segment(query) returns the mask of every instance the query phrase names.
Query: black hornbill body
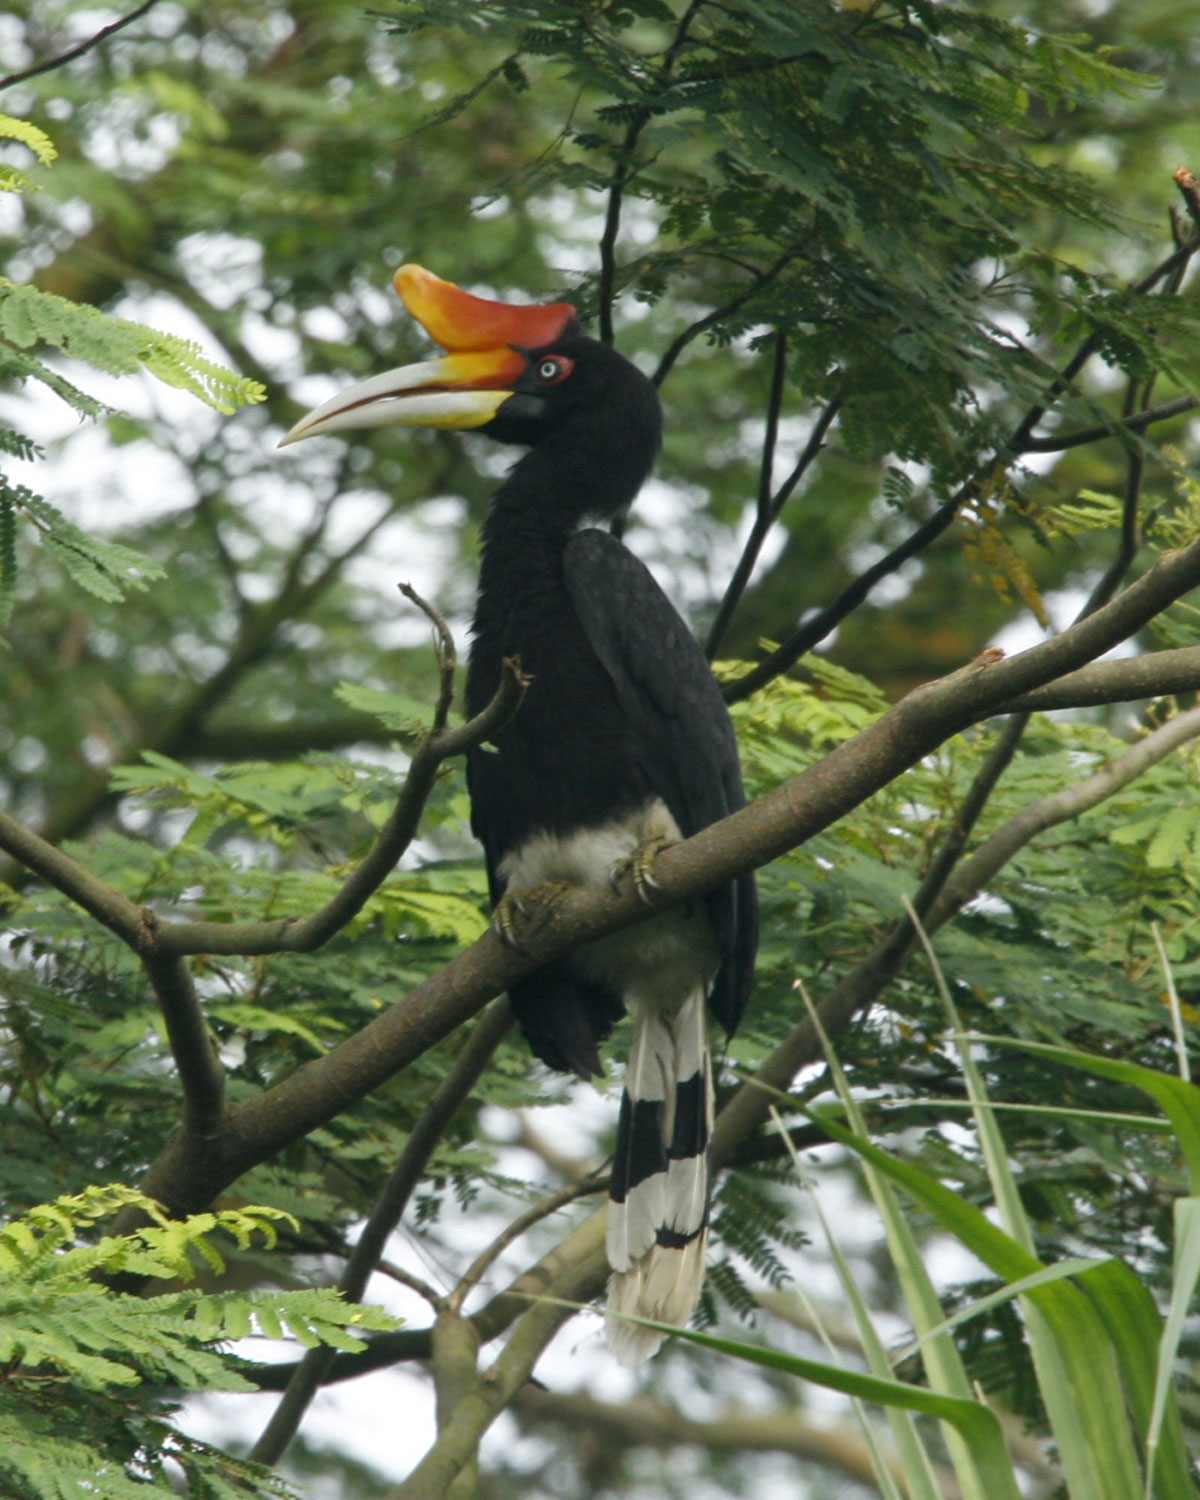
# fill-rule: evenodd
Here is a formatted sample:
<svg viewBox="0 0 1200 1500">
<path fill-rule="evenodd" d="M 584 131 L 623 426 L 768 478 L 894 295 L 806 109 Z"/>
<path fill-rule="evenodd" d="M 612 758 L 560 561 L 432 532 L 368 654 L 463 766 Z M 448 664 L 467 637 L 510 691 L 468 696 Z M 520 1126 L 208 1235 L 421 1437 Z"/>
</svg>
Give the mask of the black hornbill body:
<svg viewBox="0 0 1200 1500">
<path fill-rule="evenodd" d="M 525 889 L 546 880 L 601 885 L 627 867 L 648 895 L 653 851 L 732 812 L 744 803 L 736 746 L 723 700 L 699 646 L 644 566 L 607 532 L 579 525 L 613 517 L 629 505 L 649 472 L 660 445 L 661 415 L 655 387 L 623 356 L 582 334 L 570 305 L 516 307 L 473 297 L 413 265 L 395 275 L 405 305 L 449 354 L 360 382 L 303 418 L 286 438 L 392 423 L 470 428 L 529 449 L 495 494 L 483 530 L 479 594 L 465 695 L 472 714 L 491 700 L 504 657 L 517 657 L 531 684 L 514 720 L 467 760 L 473 828 L 484 847 L 499 931 L 509 936 Z M 525 977 L 510 992 L 511 1005 L 535 1055 L 553 1068 L 589 1076 L 601 1072 L 597 1047 L 631 1003 L 637 1018 L 620 1113 L 609 1213 L 610 1310 L 679 1324 L 689 1317 L 702 1286 L 709 1192 L 707 1158 L 714 1102 L 706 1005 L 730 1033 L 741 1018 L 751 980 L 757 932 L 755 881 L 747 875 L 703 898 L 586 945 Z M 637 1364 L 658 1348 L 660 1337 L 619 1317 L 608 1318 L 608 1340 L 624 1363 Z"/>
</svg>

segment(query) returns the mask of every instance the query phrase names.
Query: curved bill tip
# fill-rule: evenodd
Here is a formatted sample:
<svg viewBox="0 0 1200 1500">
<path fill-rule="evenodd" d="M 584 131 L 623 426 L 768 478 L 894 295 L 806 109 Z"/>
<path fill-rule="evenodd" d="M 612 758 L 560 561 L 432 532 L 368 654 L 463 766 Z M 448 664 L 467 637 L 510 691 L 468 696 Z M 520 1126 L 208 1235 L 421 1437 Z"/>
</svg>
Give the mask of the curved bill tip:
<svg viewBox="0 0 1200 1500">
<path fill-rule="evenodd" d="M 278 442 L 281 448 L 311 436 L 388 426 L 420 426 L 464 430 L 486 425 L 512 393 L 511 384 L 525 369 L 524 357 L 507 348 L 453 355 L 384 372 L 351 385 L 304 415 Z"/>
</svg>

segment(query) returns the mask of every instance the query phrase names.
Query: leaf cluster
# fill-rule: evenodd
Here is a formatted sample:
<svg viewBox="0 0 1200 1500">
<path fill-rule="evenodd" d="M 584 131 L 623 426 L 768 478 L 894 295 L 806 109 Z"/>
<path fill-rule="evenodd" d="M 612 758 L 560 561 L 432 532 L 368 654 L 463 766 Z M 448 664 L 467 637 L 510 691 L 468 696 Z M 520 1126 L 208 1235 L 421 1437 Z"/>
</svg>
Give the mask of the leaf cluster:
<svg viewBox="0 0 1200 1500">
<path fill-rule="evenodd" d="M 390 1329 L 395 1321 L 370 1307 L 352 1307 L 329 1289 L 208 1294 L 188 1288 L 145 1298 L 114 1290 L 112 1281 L 125 1275 L 175 1283 L 194 1281 L 199 1267 L 216 1276 L 225 1270 L 224 1237 L 242 1249 L 257 1241 L 271 1248 L 285 1214 L 275 1208 L 247 1207 L 170 1220 L 153 1201 L 130 1189 L 114 1185 L 56 1199 L 0 1226 L 0 1476 L 14 1500 L 94 1494 L 113 1500 L 139 1495 L 176 1493 L 169 1477 L 173 1468 L 183 1471 L 190 1494 L 228 1500 L 243 1496 L 287 1496 L 293 1492 L 264 1469 L 177 1434 L 165 1420 L 173 1390 L 253 1390 L 221 1347 L 254 1334 L 351 1351 L 364 1347 L 355 1330 Z M 118 1209 L 136 1210 L 151 1222 L 127 1234 L 93 1236 L 94 1225 Z"/>
</svg>

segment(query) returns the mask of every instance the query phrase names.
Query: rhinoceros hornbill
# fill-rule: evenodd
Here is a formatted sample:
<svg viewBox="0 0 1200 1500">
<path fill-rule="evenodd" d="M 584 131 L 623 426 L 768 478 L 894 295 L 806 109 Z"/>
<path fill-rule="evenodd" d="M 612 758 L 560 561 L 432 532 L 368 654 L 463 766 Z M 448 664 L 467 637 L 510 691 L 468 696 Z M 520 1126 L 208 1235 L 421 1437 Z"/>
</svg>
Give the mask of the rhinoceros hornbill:
<svg viewBox="0 0 1200 1500">
<path fill-rule="evenodd" d="M 517 657 L 531 684 L 513 720 L 467 760 L 473 828 L 485 851 L 498 933 L 514 942 L 524 890 L 546 880 L 599 886 L 626 869 L 649 900 L 654 856 L 666 842 L 689 836 L 745 803 L 735 741 L 722 698 L 701 650 L 646 568 L 612 534 L 580 524 L 611 519 L 631 505 L 661 446 L 661 411 L 655 387 L 629 360 L 582 333 L 571 305 L 514 306 L 472 296 L 416 265 L 405 265 L 394 279 L 406 307 L 447 354 L 362 381 L 307 414 L 283 440 L 394 424 L 469 429 L 528 449 L 494 495 L 483 529 L 480 578 L 466 689 L 467 711 L 479 712 L 497 689 L 503 657 Z M 551 1067 L 588 1077 L 601 1072 L 597 1047 L 631 1003 L 637 1013 L 619 1118 L 608 1223 L 609 1310 L 682 1325 L 694 1308 L 703 1280 L 709 1197 L 708 1150 L 714 1104 L 707 1006 L 730 1033 L 744 1012 L 758 934 L 754 880 L 748 874 L 694 901 L 592 942 L 526 976 L 510 990 L 511 1006 L 534 1054 Z M 607 1318 L 608 1340 L 622 1363 L 638 1364 L 658 1348 L 660 1337 L 618 1316 Z"/>
</svg>

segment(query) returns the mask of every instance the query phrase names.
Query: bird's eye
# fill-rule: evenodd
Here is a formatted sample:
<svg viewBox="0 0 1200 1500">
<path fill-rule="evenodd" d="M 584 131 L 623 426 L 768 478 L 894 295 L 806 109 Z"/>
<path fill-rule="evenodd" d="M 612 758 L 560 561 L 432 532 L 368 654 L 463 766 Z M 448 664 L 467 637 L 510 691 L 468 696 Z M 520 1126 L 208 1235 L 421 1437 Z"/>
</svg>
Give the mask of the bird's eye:
<svg viewBox="0 0 1200 1500">
<path fill-rule="evenodd" d="M 538 361 L 535 368 L 535 377 L 541 386 L 558 384 L 569 375 L 573 368 L 573 361 L 561 356 L 546 356 Z"/>
</svg>

